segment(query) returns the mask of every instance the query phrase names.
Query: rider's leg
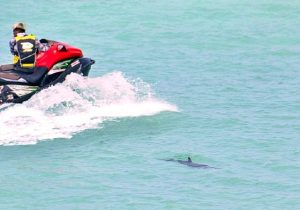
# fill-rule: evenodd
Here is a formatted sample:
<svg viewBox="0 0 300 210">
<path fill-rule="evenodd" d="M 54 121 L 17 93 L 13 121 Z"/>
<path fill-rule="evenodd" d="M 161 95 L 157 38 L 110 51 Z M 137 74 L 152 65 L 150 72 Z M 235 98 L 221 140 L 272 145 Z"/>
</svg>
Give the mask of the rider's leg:
<svg viewBox="0 0 300 210">
<path fill-rule="evenodd" d="M 14 64 L 3 64 L 5 65 L 0 65 L 0 71 L 5 71 L 14 69 Z"/>
</svg>

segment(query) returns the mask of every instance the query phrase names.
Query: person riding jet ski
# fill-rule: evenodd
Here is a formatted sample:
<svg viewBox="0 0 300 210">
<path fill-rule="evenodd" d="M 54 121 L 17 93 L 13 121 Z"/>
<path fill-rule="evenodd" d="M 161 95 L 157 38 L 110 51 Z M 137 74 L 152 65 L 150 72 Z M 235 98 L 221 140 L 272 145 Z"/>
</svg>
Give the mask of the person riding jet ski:
<svg viewBox="0 0 300 210">
<path fill-rule="evenodd" d="M 42 44 L 36 37 L 35 35 L 31 34 L 26 34 L 26 30 L 25 25 L 24 23 L 18 22 L 13 25 L 13 39 L 11 39 L 9 43 L 10 49 L 10 51 L 13 56 L 13 64 L 9 64 L 0 66 L 0 70 L 12 70 L 10 69 L 19 70 L 24 72 L 33 73 L 32 69 L 34 68 L 36 59 L 36 55 L 38 51 L 45 51 L 49 48 L 47 46 Z"/>
<path fill-rule="evenodd" d="M 13 26 L 14 37 L 10 42 L 10 49 L 15 58 L 13 64 L 4 65 L 0 66 L 0 105 L 4 103 L 21 103 L 40 91 L 49 87 L 63 82 L 69 74 L 74 73 L 84 76 L 88 76 L 90 70 L 95 61 L 88 57 L 84 57 L 81 49 L 72 46 L 68 44 L 57 41 L 45 39 L 42 39 L 38 41 L 34 35 L 25 34 L 25 27 L 23 23 L 18 23 Z"/>
</svg>

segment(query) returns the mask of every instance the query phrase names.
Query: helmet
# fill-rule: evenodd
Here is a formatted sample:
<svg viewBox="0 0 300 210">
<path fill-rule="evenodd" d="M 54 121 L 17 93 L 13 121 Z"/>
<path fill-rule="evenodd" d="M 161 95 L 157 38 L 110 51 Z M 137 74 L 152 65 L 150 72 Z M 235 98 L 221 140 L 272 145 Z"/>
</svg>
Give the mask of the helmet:
<svg viewBox="0 0 300 210">
<path fill-rule="evenodd" d="M 25 31 L 26 29 L 25 24 L 21 22 L 18 22 L 14 24 L 12 28 L 13 28 L 13 30 L 17 29 L 21 29 Z"/>
</svg>

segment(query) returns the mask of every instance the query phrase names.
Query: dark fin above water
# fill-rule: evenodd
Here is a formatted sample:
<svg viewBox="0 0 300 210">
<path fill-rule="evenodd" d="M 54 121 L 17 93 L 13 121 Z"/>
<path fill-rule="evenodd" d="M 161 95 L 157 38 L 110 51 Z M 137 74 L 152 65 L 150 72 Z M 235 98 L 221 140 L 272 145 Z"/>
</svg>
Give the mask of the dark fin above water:
<svg viewBox="0 0 300 210">
<path fill-rule="evenodd" d="M 219 168 L 212 167 L 208 165 L 204 164 L 201 164 L 193 162 L 191 158 L 189 157 L 188 156 L 187 160 L 183 160 L 169 159 L 164 159 L 164 161 L 178 162 L 178 163 L 189 166 L 189 167 L 198 168 L 208 169 L 209 168 L 217 169 Z"/>
</svg>

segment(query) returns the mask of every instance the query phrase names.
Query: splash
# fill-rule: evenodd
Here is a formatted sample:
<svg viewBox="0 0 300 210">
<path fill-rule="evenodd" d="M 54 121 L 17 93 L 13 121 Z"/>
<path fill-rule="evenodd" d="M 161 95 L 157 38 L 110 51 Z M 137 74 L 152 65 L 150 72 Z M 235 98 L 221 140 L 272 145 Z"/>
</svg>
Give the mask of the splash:
<svg viewBox="0 0 300 210">
<path fill-rule="evenodd" d="M 176 106 L 156 98 L 149 85 L 140 80 L 130 81 L 120 72 L 112 72 L 101 77 L 93 78 L 84 78 L 76 74 L 69 75 L 64 83 L 46 89 L 35 95 L 28 101 L 5 108 L 0 111 L 0 145 L 11 145 L 34 144 L 42 140 L 60 138 L 70 138 L 77 133 L 87 129 L 100 128 L 102 123 L 107 120 L 126 117 L 150 116 L 165 111 L 178 111 Z"/>
</svg>

